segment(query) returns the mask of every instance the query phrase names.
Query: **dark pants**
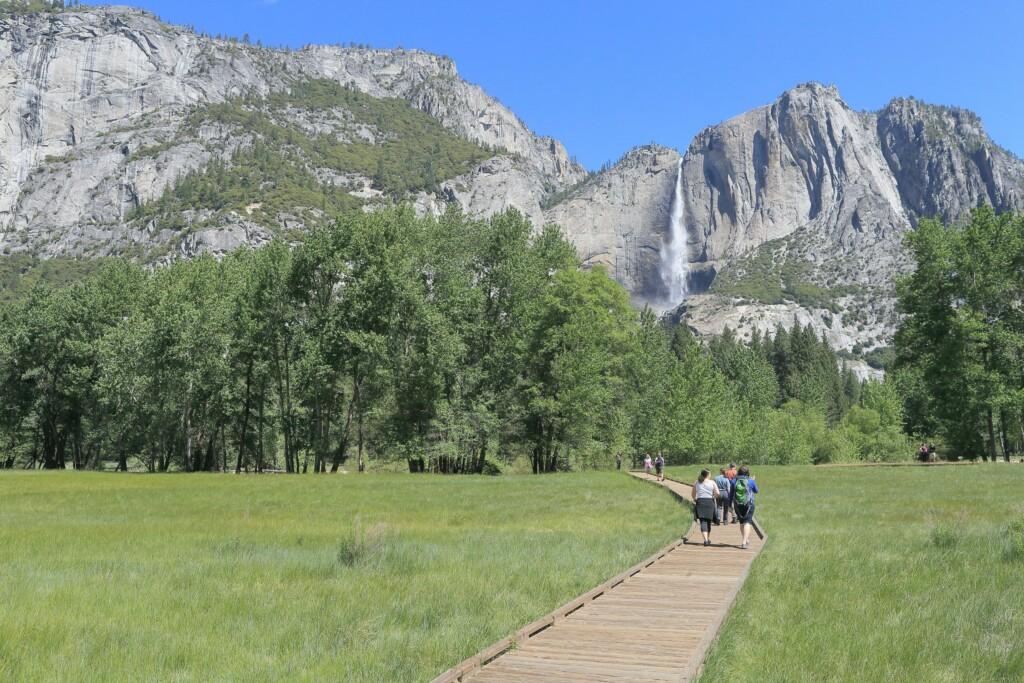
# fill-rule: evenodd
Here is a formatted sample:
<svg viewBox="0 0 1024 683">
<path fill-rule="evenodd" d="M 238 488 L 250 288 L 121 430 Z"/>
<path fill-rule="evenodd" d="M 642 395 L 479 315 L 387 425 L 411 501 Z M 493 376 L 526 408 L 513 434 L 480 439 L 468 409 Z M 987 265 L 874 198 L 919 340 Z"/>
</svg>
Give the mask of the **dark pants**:
<svg viewBox="0 0 1024 683">
<path fill-rule="evenodd" d="M 722 524 L 727 524 L 731 505 L 728 500 L 724 498 L 720 498 L 717 502 L 718 508 L 718 518 Z"/>
</svg>

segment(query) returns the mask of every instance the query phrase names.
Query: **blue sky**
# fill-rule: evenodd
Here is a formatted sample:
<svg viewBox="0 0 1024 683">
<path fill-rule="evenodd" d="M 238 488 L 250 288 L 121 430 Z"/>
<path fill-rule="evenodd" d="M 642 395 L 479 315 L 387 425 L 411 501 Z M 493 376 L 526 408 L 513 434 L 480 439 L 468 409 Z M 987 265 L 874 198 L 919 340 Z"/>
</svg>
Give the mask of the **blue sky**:
<svg viewBox="0 0 1024 683">
<path fill-rule="evenodd" d="M 388 0 L 139 0 L 133 4 L 154 11 L 167 21 L 192 25 L 208 33 L 247 34 L 268 44 L 298 46 L 308 43 L 358 42 L 383 47 L 419 48 L 452 56 L 464 78 L 476 83 L 507 105 L 538 133 L 555 136 L 585 165 L 594 169 L 636 145 L 653 141 L 684 149 L 699 129 L 775 99 L 783 90 L 810 79 L 835 84 L 852 108 L 878 109 L 894 96 L 911 95 L 930 102 L 961 106 L 979 113 L 994 141 L 1024 157 L 1024 2 L 874 1 L 819 2 L 708 0 L 701 2 L 593 2 L 565 1 L 467 2 Z"/>
</svg>

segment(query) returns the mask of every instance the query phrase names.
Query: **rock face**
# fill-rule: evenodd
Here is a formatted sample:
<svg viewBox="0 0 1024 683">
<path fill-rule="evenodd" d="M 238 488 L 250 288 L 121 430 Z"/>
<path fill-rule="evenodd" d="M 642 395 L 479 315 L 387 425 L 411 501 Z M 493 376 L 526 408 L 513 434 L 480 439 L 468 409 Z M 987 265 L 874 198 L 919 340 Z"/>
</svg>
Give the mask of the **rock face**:
<svg viewBox="0 0 1024 683">
<path fill-rule="evenodd" d="M 474 214 L 511 204 L 538 218 L 544 196 L 577 182 L 587 175 L 555 140 L 536 136 L 509 110 L 475 86 L 461 80 L 451 59 L 417 51 L 312 46 L 297 51 L 275 50 L 200 35 L 164 23 L 142 11 L 121 7 L 103 7 L 56 13 L 18 14 L 0 17 L 0 247 L 7 251 L 31 249 L 48 255 L 110 253 L 114 243 L 158 241 L 162 236 L 125 220 L 132 208 L 160 196 L 178 176 L 207 165 L 214 156 L 227 157 L 238 142 L 233 131 L 206 129 L 204 145 L 171 145 L 189 110 L 243 95 L 271 93 L 302 79 L 328 79 L 377 97 L 401 98 L 435 118 L 450 131 L 492 149 L 498 158 L 457 183 Z M 476 198 L 501 182 L 524 189 L 514 198 L 501 202 Z M 224 229 L 237 236 L 250 233 L 242 220 Z M 137 151 L 165 145 L 164 153 L 139 157 Z M 493 187 L 473 191 L 476 177 Z M 197 242 L 235 243 L 212 236 Z"/>
<path fill-rule="evenodd" d="M 531 132 L 521 120 L 478 87 L 456 78 L 454 63 L 449 61 L 451 72 L 422 80 L 413 88 L 399 96 L 409 100 L 414 106 L 436 118 L 448 128 L 484 145 L 505 150 L 523 158 L 551 182 L 553 187 L 562 187 L 580 181 L 585 175 L 583 169 L 570 159 L 563 145 L 551 137 L 540 137 Z"/>
<path fill-rule="evenodd" d="M 727 325 L 743 335 L 796 323 L 811 324 L 841 349 L 868 349 L 887 344 L 898 322 L 892 287 L 894 277 L 911 266 L 902 248 L 902 238 L 922 217 L 937 216 L 947 221 L 963 220 L 972 208 L 985 203 L 999 210 L 1024 209 L 1024 163 L 988 140 L 976 115 L 961 110 L 922 104 L 914 100 L 895 100 L 879 113 L 857 112 L 844 103 L 836 88 L 809 82 L 784 93 L 775 101 L 698 133 L 682 159 L 684 219 L 688 235 L 691 296 L 683 308 L 688 323 L 700 333 L 718 333 Z M 637 300 L 657 304 L 664 295 L 659 260 L 652 256 L 668 236 L 674 169 L 669 158 L 657 167 L 665 178 L 660 184 L 648 181 L 655 164 L 637 164 L 637 151 L 589 182 L 582 191 L 546 212 L 548 219 L 561 223 L 591 261 L 609 263 L 621 241 L 621 226 L 632 226 L 631 236 L 644 251 L 635 270 L 612 269 Z M 651 189 L 639 202 L 624 201 L 614 189 L 646 183 Z"/>
<path fill-rule="evenodd" d="M 540 203 L 548 192 L 544 185 L 545 177 L 538 174 L 524 162 L 508 156 L 501 156 L 484 162 L 468 174 L 446 182 L 442 186 L 442 191 L 447 198 L 457 201 L 470 216 L 485 217 L 509 208 L 515 208 L 532 220 L 535 225 L 542 225 L 544 218 Z"/>
<path fill-rule="evenodd" d="M 691 145 L 684 159 L 685 218 L 695 249 L 689 256 L 692 261 L 713 263 L 743 254 L 766 241 L 789 236 L 801 228 L 826 238 L 846 251 L 895 236 L 910 226 L 902 210 L 897 184 L 878 145 L 872 119 L 853 111 L 841 100 L 835 88 L 808 83 L 785 93 L 773 104 L 752 111 L 701 132 Z"/>
<path fill-rule="evenodd" d="M 871 303 L 880 307 L 887 306 L 883 314 L 864 322 L 844 315 L 843 311 L 853 308 L 857 303 L 847 298 L 840 298 L 831 309 L 791 302 L 768 304 L 710 294 L 699 294 L 691 297 L 680 307 L 678 315 L 691 327 L 706 335 L 719 335 L 727 328 L 737 332 L 742 339 L 749 340 L 755 330 L 763 336 L 773 333 L 777 325 L 789 329 L 796 325 L 813 328 L 818 336 L 826 338 L 835 349 L 850 350 L 858 346 L 867 349 L 885 345 L 891 332 L 890 318 L 894 315 L 894 302 L 886 298 Z"/>
<path fill-rule="evenodd" d="M 938 217 L 948 222 L 961 218 L 974 207 L 986 204 L 1000 212 L 1024 207 L 1024 163 L 993 143 L 987 136 L 978 117 L 967 110 L 929 105 L 913 99 L 894 99 L 877 115 L 877 131 L 882 151 L 895 178 L 905 210 L 913 222 L 925 217 Z"/>
<path fill-rule="evenodd" d="M 658 146 L 647 146 L 632 150 L 607 171 L 592 178 L 571 192 L 567 198 L 545 212 L 545 221 L 561 225 L 573 241 L 586 265 L 601 265 L 630 291 L 635 301 L 658 304 L 666 292 L 660 269 L 660 251 L 663 234 L 667 229 L 670 218 L 671 200 L 676 180 L 679 153 L 674 150 Z"/>
</svg>

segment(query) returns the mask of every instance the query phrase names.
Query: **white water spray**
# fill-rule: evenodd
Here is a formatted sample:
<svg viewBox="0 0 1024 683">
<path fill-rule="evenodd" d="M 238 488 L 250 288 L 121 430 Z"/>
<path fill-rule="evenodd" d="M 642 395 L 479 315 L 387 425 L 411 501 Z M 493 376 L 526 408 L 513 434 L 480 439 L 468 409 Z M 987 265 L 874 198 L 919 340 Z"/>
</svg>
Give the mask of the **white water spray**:
<svg viewBox="0 0 1024 683">
<path fill-rule="evenodd" d="M 687 245 L 687 235 L 684 219 L 683 174 L 683 158 L 679 159 L 676 182 L 671 211 L 669 240 L 662 243 L 661 254 L 661 270 L 662 278 L 667 290 L 667 303 L 674 307 L 683 301 L 687 293 L 687 283 L 689 271 L 689 261 Z"/>
</svg>

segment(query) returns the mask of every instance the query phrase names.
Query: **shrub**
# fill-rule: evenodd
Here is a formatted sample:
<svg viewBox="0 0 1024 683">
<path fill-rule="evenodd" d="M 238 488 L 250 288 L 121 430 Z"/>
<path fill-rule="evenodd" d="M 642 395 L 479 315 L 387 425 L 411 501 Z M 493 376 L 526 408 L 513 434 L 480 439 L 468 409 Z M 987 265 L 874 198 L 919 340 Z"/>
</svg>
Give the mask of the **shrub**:
<svg viewBox="0 0 1024 683">
<path fill-rule="evenodd" d="M 766 412 L 764 438 L 766 454 L 765 464 L 809 464 L 814 462 L 815 451 L 821 436 L 828 432 L 823 413 L 799 401 L 793 400 L 786 403 L 781 410 Z"/>
<path fill-rule="evenodd" d="M 909 439 L 896 427 L 885 427 L 867 437 L 861 445 L 861 458 L 866 461 L 875 462 L 887 462 L 905 460 L 913 450 Z"/>
<path fill-rule="evenodd" d="M 900 460 L 905 459 L 912 451 L 912 447 L 907 437 L 903 434 L 897 421 L 899 413 L 888 410 L 884 402 L 876 402 L 871 398 L 873 389 L 877 383 L 868 383 L 865 387 L 865 403 L 879 406 L 883 411 L 857 406 L 851 407 L 842 424 L 857 448 L 859 458 L 864 461 L 877 462 Z"/>
<path fill-rule="evenodd" d="M 382 556 L 386 548 L 387 541 L 386 526 L 382 524 L 375 525 L 367 529 L 362 524 L 360 518 L 356 516 L 350 533 L 340 541 L 337 556 L 338 564 L 345 567 L 368 564 Z"/>
<path fill-rule="evenodd" d="M 949 549 L 955 546 L 958 539 L 952 528 L 944 524 L 940 524 L 932 528 L 930 537 L 932 545 L 940 549 Z"/>
<path fill-rule="evenodd" d="M 821 437 L 817 444 L 813 459 L 814 464 L 854 462 L 860 458 L 860 452 L 856 437 L 846 428 L 839 426 L 833 429 L 827 429 Z"/>
</svg>

